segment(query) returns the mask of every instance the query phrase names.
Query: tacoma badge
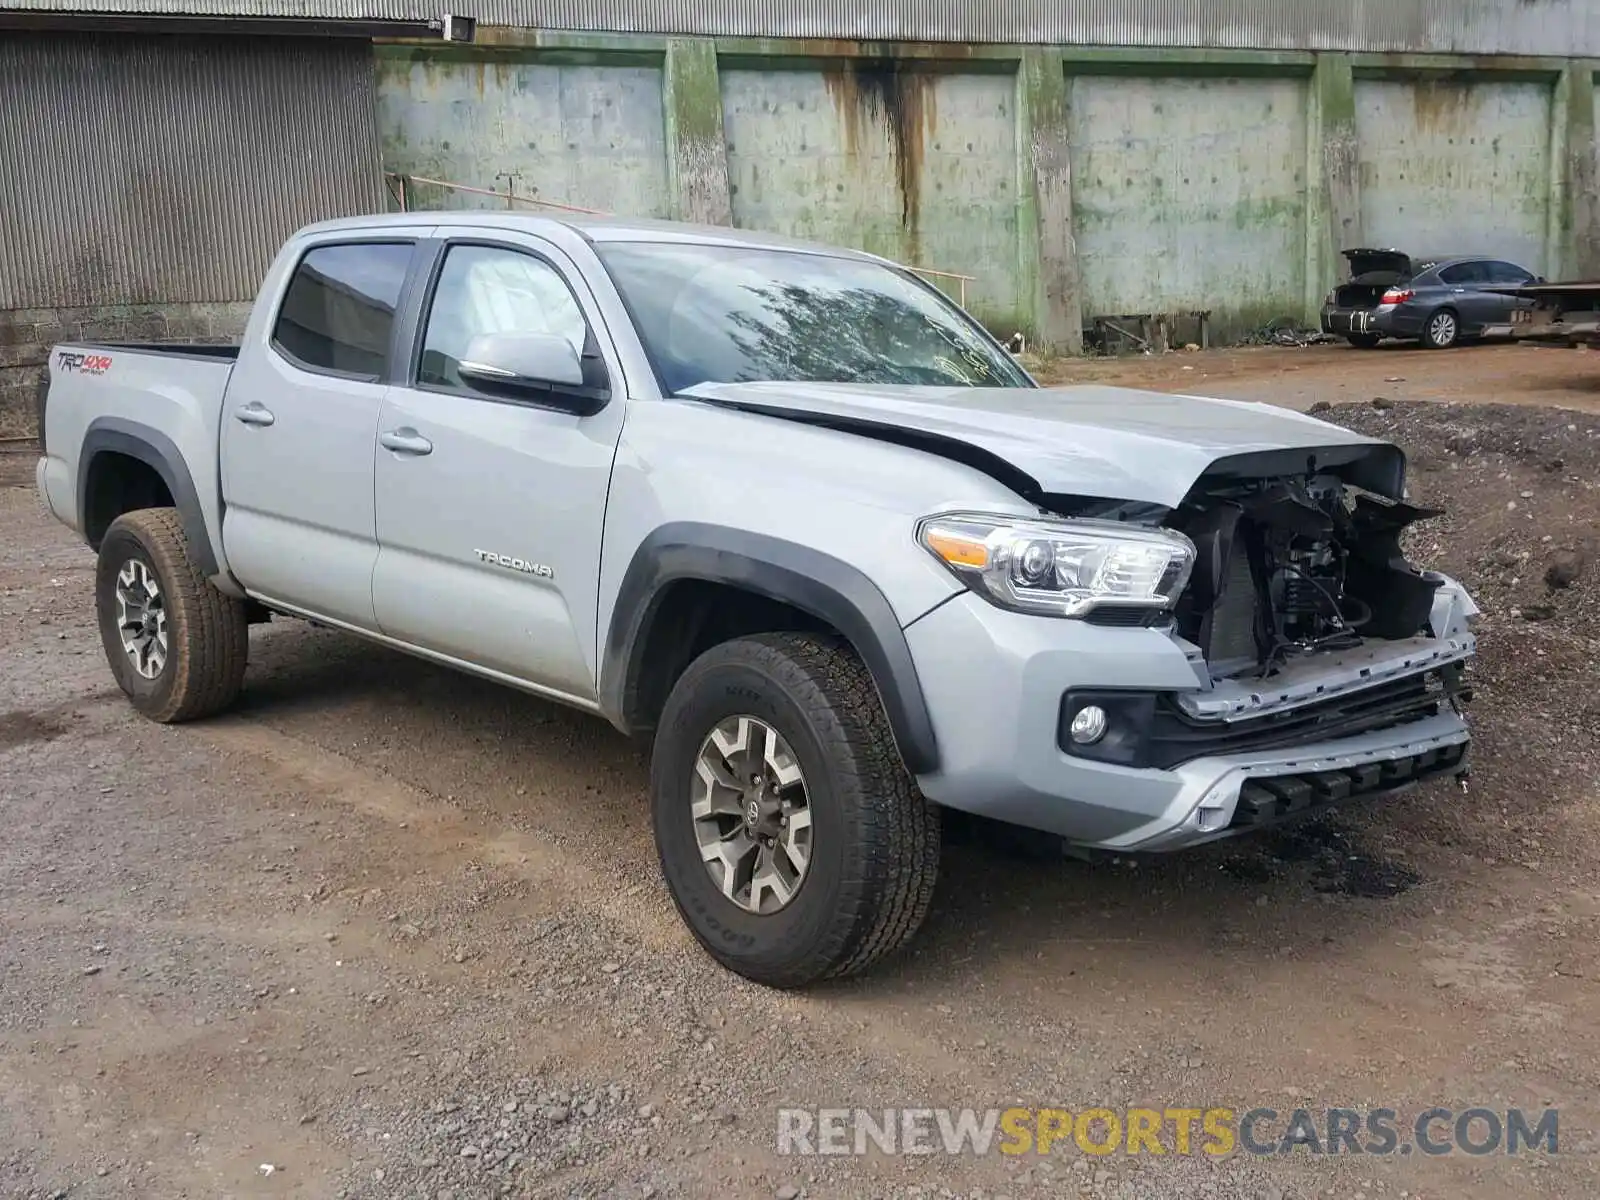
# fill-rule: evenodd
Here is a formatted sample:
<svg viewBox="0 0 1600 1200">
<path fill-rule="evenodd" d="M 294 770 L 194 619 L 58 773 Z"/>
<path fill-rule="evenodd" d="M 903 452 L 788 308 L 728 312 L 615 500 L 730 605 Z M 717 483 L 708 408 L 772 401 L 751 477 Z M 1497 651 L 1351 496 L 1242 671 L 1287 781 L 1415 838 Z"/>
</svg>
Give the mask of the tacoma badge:
<svg viewBox="0 0 1600 1200">
<path fill-rule="evenodd" d="M 482 562 L 553 580 L 553 570 L 546 565 L 475 548 L 474 552 Z"/>
</svg>

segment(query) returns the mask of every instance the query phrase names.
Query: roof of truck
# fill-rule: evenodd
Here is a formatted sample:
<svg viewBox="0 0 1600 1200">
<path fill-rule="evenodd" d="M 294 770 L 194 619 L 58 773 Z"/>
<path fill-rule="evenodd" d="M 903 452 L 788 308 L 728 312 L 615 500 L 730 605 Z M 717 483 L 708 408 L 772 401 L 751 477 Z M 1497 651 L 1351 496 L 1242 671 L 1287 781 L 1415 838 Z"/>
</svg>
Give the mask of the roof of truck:
<svg viewBox="0 0 1600 1200">
<path fill-rule="evenodd" d="M 723 245 L 802 251 L 877 261 L 885 261 L 862 252 L 767 232 L 671 221 L 583 214 L 507 212 L 487 210 L 416 211 L 367 215 L 335 219 L 310 226 L 301 232 L 315 234 L 383 228 L 392 225 L 436 224 L 445 227 L 510 230 L 531 234 L 548 233 L 561 226 L 595 242 L 642 242 Z"/>
</svg>

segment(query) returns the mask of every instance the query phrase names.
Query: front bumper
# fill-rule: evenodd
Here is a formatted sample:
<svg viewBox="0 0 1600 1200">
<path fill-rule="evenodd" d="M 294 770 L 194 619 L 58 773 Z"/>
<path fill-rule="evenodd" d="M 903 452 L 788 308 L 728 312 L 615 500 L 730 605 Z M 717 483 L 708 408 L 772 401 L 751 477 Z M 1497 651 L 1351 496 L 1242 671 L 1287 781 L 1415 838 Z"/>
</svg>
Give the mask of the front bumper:
<svg viewBox="0 0 1600 1200">
<path fill-rule="evenodd" d="M 1452 711 L 1425 720 L 1367 734 L 1258 757 L 1200 759 L 1172 771 L 1182 781 L 1167 810 L 1146 824 L 1100 843 L 1104 848 L 1149 851 L 1177 849 L 1251 830 L 1284 819 L 1331 807 L 1344 801 L 1393 794 L 1431 776 L 1463 771 L 1470 734 L 1461 715 Z"/>
<path fill-rule="evenodd" d="M 958 596 L 913 623 L 905 630 L 939 741 L 940 770 L 918 778 L 924 795 L 942 805 L 1050 833 L 1080 845 L 1116 850 L 1169 850 L 1229 835 L 1349 799 L 1393 792 L 1430 775 L 1464 770 L 1468 727 L 1453 705 L 1443 704 L 1434 715 L 1331 740 L 1194 759 L 1170 770 L 1101 763 L 1064 752 L 1057 738 L 1062 698 L 1067 691 L 1112 688 L 1172 692 L 1197 711 L 1243 719 L 1315 702 L 1317 695 L 1361 690 L 1374 675 L 1391 680 L 1437 668 L 1441 660 L 1460 661 L 1474 650 L 1465 620 L 1476 610 L 1460 586 L 1447 580 L 1436 600 L 1430 652 L 1419 656 L 1415 638 L 1385 654 L 1381 644 L 1363 650 L 1360 663 L 1328 658 L 1320 693 L 1309 678 L 1281 690 L 1222 685 L 1214 688 L 1197 650 L 1160 629 L 1114 628 L 1005 612 L 970 594 Z"/>
</svg>

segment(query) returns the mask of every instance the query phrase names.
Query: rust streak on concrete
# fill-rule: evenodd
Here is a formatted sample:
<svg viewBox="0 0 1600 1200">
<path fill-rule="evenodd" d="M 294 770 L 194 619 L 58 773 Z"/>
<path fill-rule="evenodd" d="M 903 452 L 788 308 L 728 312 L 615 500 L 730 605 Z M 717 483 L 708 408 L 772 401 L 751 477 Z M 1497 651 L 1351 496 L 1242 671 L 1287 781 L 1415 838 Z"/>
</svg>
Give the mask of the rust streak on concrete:
<svg viewBox="0 0 1600 1200">
<path fill-rule="evenodd" d="M 901 211 L 901 223 L 908 242 L 908 254 L 915 256 L 920 240 L 921 174 L 927 142 L 938 126 L 935 76 L 892 56 L 880 55 L 847 60 L 823 72 L 824 84 L 842 120 L 846 154 L 858 162 L 866 130 L 881 130 L 894 161 Z"/>
</svg>

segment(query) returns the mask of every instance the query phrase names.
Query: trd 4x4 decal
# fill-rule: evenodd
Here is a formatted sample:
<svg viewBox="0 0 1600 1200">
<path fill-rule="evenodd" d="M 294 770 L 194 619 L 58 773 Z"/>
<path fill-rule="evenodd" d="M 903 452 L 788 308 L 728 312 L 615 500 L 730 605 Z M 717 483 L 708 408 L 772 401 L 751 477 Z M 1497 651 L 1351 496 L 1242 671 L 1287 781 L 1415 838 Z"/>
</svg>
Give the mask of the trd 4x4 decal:
<svg viewBox="0 0 1600 1200">
<path fill-rule="evenodd" d="M 102 375 L 109 369 L 113 361 L 111 356 L 62 350 L 57 352 L 57 365 L 60 370 L 93 375 Z"/>
</svg>

